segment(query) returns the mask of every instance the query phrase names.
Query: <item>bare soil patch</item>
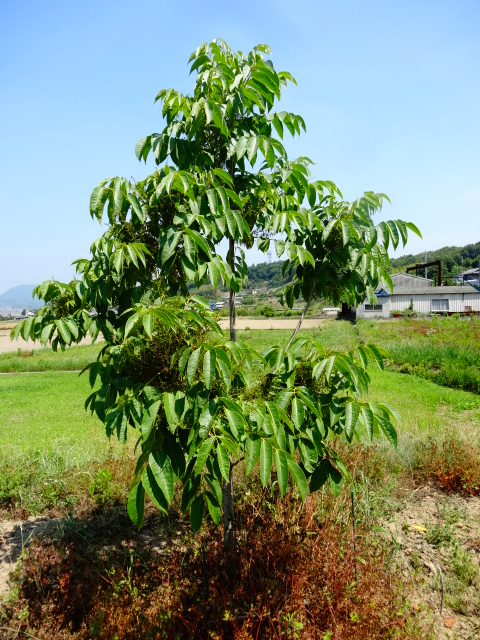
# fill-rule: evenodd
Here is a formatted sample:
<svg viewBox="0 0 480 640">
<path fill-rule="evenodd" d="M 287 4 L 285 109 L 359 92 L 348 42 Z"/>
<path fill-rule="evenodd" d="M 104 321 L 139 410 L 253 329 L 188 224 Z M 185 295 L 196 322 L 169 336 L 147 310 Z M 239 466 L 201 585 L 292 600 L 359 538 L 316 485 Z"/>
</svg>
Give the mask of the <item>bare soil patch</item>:
<svg viewBox="0 0 480 640">
<path fill-rule="evenodd" d="M 58 529 L 62 522 L 62 518 L 48 518 L 43 516 L 37 517 L 32 516 L 25 521 L 5 520 L 0 523 L 0 599 L 4 599 L 8 596 L 11 586 L 9 580 L 10 574 L 15 568 L 22 553 L 28 546 L 33 538 Z"/>
<path fill-rule="evenodd" d="M 420 621 L 433 635 L 437 640 L 454 639 L 480 639 L 480 497 L 457 494 L 445 494 L 434 486 L 428 485 L 412 491 L 404 506 L 385 527 L 391 534 L 396 552 L 398 569 L 406 584 L 410 584 L 410 599 Z"/>
<path fill-rule="evenodd" d="M 238 330 L 244 330 L 248 328 L 253 329 L 279 329 L 292 330 L 298 325 L 298 318 L 243 318 L 237 318 L 236 325 Z M 35 349 L 39 349 L 43 347 L 39 342 L 25 341 L 21 339 L 10 341 L 10 330 L 0 326 L 0 353 L 16 352 L 20 349 L 27 352 Z M 325 322 L 325 319 L 317 318 L 307 318 L 302 323 L 302 328 L 316 328 Z M 229 325 L 229 318 L 224 318 L 219 321 L 219 324 L 223 330 L 227 330 Z M 82 345 L 91 344 L 91 339 L 89 335 L 78 344 Z"/>
<path fill-rule="evenodd" d="M 32 541 L 16 572 L 15 584 L 19 593 L 6 606 L 4 612 L 4 637 L 12 640 L 20 634 L 31 634 L 39 640 L 82 639 L 92 638 L 128 640 L 140 638 L 262 638 L 270 640 L 287 637 L 311 640 L 318 638 L 361 640 L 397 637 L 407 640 L 416 640 L 419 635 L 410 611 L 405 606 L 399 577 L 390 571 L 389 544 L 372 545 L 366 531 L 359 528 L 356 551 L 363 563 L 356 562 L 350 527 L 337 518 L 338 502 L 322 520 L 317 518 L 318 496 L 309 497 L 304 506 L 291 496 L 288 503 L 268 494 L 259 503 L 258 498 L 241 506 L 242 525 L 238 533 L 239 557 L 238 573 L 232 582 L 225 574 L 221 529 L 207 524 L 203 532 L 193 536 L 187 520 L 173 513 L 167 517 L 147 509 L 145 525 L 139 534 L 133 529 L 123 507 L 77 520 L 66 520 L 57 532 Z M 361 588 L 356 588 L 356 567 Z"/>
<path fill-rule="evenodd" d="M 248 328 L 253 330 L 258 329 L 281 329 L 292 330 L 297 326 L 299 318 L 252 318 L 240 317 L 236 319 L 236 329 L 243 330 Z M 325 322 L 325 319 L 319 318 L 305 318 L 302 323 L 302 328 L 316 328 Z M 229 325 L 229 318 L 222 318 L 219 322 L 220 327 L 224 330 L 228 329 Z"/>
</svg>

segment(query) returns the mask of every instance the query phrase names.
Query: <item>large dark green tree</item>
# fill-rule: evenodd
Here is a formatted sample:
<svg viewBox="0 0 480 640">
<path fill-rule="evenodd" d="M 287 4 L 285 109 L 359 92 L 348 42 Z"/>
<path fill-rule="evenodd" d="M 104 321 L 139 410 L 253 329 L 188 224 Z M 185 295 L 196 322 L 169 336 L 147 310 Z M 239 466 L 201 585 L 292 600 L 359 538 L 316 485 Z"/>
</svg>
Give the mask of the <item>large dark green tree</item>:
<svg viewBox="0 0 480 640">
<path fill-rule="evenodd" d="M 283 496 L 291 479 L 303 498 L 327 482 L 336 494 L 347 470 L 333 447 L 337 435 L 349 441 L 364 434 L 371 439 L 381 431 L 395 447 L 397 436 L 393 423 L 397 413 L 387 405 L 363 400 L 369 381 L 367 366 L 371 360 L 383 369 L 384 352 L 373 345 L 362 345 L 347 353 L 327 351 L 321 343 L 293 335 L 286 345 L 273 346 L 262 354 L 235 338 L 235 294 L 241 290 L 247 273 L 244 252 L 255 241 L 265 253 L 274 242 L 278 257 L 285 255 L 284 271 L 294 273 L 284 299 L 291 308 L 296 299 L 303 298 L 306 310 L 316 296 L 352 304 L 371 299 L 382 278 L 388 282 L 388 248 L 406 242 L 408 227 L 417 233 L 415 225 L 397 220 L 375 224 L 371 216 L 381 208 L 385 195 L 368 192 L 354 202 L 345 202 L 338 188 L 330 181 L 311 181 L 308 157 L 289 161 L 283 142 L 284 135 L 299 135 L 305 124 L 301 116 L 273 109 L 284 88 L 295 79 L 287 72 L 276 71 L 267 46 L 259 45 L 247 54 L 232 51 L 223 40 L 201 45 L 189 58 L 196 77 L 192 95 L 183 95 L 171 88 L 158 92 L 165 128 L 140 140 L 135 149 L 139 161 L 152 155 L 158 168 L 138 183 L 118 177 L 104 180 L 91 193 L 90 214 L 101 222 L 106 215 L 109 229 L 92 245 L 90 258 L 76 261 L 77 280 L 69 284 L 46 280 L 35 291 L 46 303 L 36 316 L 19 323 L 13 333 L 64 348 L 90 334 L 94 340 L 101 334 L 106 341 L 97 359 L 87 367 L 93 391 L 85 403 L 104 423 L 108 438 L 114 434 L 124 443 L 130 431 L 136 433 L 138 460 L 127 509 L 138 528 L 142 525 L 146 492 L 161 511 L 168 511 L 178 481 L 181 486 L 181 509 L 189 513 L 193 530 L 199 530 L 206 508 L 216 524 L 223 515 L 225 550 L 234 554 L 234 512 L 232 468 L 244 458 L 248 475 L 258 466 L 262 485 L 269 483 L 273 469 Z M 219 279 L 230 288 L 230 334 L 227 340 L 204 299 L 189 294 L 189 283 L 218 285 Z M 218 250 L 223 239 L 229 242 L 225 256 Z"/>
</svg>

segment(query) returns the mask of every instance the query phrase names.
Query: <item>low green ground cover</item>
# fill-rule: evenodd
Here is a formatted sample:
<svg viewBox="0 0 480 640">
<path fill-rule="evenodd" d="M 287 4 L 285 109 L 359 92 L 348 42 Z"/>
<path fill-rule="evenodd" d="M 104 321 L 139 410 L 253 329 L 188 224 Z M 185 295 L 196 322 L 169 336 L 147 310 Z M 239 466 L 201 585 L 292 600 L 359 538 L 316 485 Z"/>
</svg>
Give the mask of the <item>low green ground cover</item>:
<svg viewBox="0 0 480 640">
<path fill-rule="evenodd" d="M 358 320 L 357 325 L 359 338 L 365 342 L 373 342 L 387 348 L 392 355 L 393 363 L 399 371 L 416 375 L 430 380 L 444 386 L 480 393 L 480 319 L 476 317 L 469 318 L 459 317 L 443 317 L 436 316 L 426 319 L 409 319 L 381 321 L 375 320 Z"/>
<path fill-rule="evenodd" d="M 66 348 L 64 352 L 60 350 L 56 352 L 49 348 L 44 348 L 31 350 L 23 340 L 18 340 L 19 350 L 6 353 L 0 354 L 0 373 L 35 371 L 75 371 L 83 369 L 85 365 L 95 359 L 103 343 L 98 342 L 92 345 L 78 345 Z"/>
<path fill-rule="evenodd" d="M 75 372 L 52 372 L 46 373 L 33 373 L 5 375 L 0 377 L 0 422 L 3 436 L 0 451 L 1 457 L 12 457 L 19 453 L 28 454 L 38 450 L 46 453 L 54 449 L 70 453 L 76 463 L 95 457 L 99 444 L 104 438 L 103 425 L 83 409 L 83 404 L 90 390 L 88 376 L 80 376 Z M 83 443 L 81 450 L 77 447 L 81 439 Z"/>
<path fill-rule="evenodd" d="M 335 320 L 325 320 L 319 327 L 310 329 L 301 329 L 301 336 L 318 341 L 328 350 L 349 350 L 359 343 L 354 327 L 348 322 L 338 322 Z M 281 345 L 286 346 L 293 330 L 279 329 L 256 330 L 246 329 L 237 332 L 237 339 L 247 342 L 248 344 L 261 351 L 275 345 Z"/>
<path fill-rule="evenodd" d="M 385 452 L 390 451 L 390 456 L 396 459 L 407 469 L 415 465 L 415 449 L 418 444 L 433 438 L 443 441 L 454 434 L 480 448 L 480 431 L 474 426 L 480 424 L 480 396 L 474 393 L 439 385 L 434 377 L 433 381 L 419 376 L 403 374 L 393 369 L 382 371 L 372 364 L 368 371 L 371 378 L 370 399 L 387 402 L 397 408 L 402 418 L 402 423 L 399 429 L 399 448 L 398 453 L 393 452 L 385 442 Z M 339 350 L 348 350 L 358 344 L 358 337 L 355 327 L 349 322 L 327 321 L 320 328 L 303 330 L 301 334 L 319 341 L 326 349 Z M 247 330 L 237 332 L 238 340 L 246 340 L 259 351 L 272 344 L 286 344 L 291 331 L 283 330 L 268 330 L 264 331 Z M 381 340 L 381 333 L 374 335 L 367 335 L 369 343 L 374 341 L 387 347 L 391 344 Z"/>
<path fill-rule="evenodd" d="M 49 500 L 36 498 L 32 501 L 24 496 L 35 494 L 31 486 L 51 482 L 63 474 L 78 473 L 93 465 L 120 458 L 127 453 L 113 438 L 110 442 L 106 439 L 101 423 L 82 408 L 90 390 L 87 376 L 61 370 L 81 367 L 96 356 L 100 345 L 74 347 L 58 353 L 40 349 L 30 357 L 6 358 L 0 362 L 12 361 L 26 372 L 0 376 L 0 423 L 2 427 L 3 443 L 0 449 L 0 503 L 5 504 L 18 504 L 20 493 L 23 504 L 32 512 L 40 511 Z M 479 395 L 438 385 L 431 381 L 392 370 L 380 372 L 373 364 L 370 371 L 372 381 L 370 399 L 385 401 L 396 407 L 402 415 L 398 451 L 394 452 L 386 442 L 381 441 L 375 445 L 387 468 L 400 472 L 421 467 L 425 464 L 425 452 L 440 451 L 452 438 L 458 443 L 469 444 L 480 451 L 480 434 L 477 427 L 480 422 L 480 400 Z M 354 326 L 347 322 L 327 321 L 317 328 L 301 330 L 301 334 L 319 341 L 328 349 L 343 350 L 353 348 L 359 339 Z M 291 333 L 287 330 L 250 330 L 238 331 L 238 339 L 249 343 L 260 351 L 274 344 L 286 344 Z M 370 334 L 361 327 L 361 335 L 382 343 L 381 329 L 399 331 L 398 323 L 382 323 L 380 330 L 376 324 Z M 45 373 L 30 373 L 33 364 Z M 433 441 L 434 451 L 428 449 Z"/>
<path fill-rule="evenodd" d="M 84 401 L 90 390 L 87 376 L 78 377 L 78 373 L 52 372 L 43 373 L 25 373 L 0 376 L 0 420 L 2 439 L 0 447 L 0 509 L 24 508 L 28 513 L 36 514 L 49 507 L 56 506 L 68 499 L 68 495 L 75 489 L 79 474 L 84 474 L 88 468 L 113 459 L 119 459 L 125 456 L 124 448 L 113 439 L 109 442 L 105 437 L 103 425 L 97 418 L 84 410 Z"/>
</svg>

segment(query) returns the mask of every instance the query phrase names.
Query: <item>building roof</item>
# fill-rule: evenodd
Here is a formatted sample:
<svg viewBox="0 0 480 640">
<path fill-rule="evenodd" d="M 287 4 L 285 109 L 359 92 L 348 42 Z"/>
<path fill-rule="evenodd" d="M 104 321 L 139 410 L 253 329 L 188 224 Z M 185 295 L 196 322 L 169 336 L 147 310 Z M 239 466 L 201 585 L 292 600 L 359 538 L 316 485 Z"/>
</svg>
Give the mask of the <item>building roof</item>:
<svg viewBox="0 0 480 640">
<path fill-rule="evenodd" d="M 479 273 L 479 267 L 475 267 L 477 268 L 472 268 L 464 271 L 456 276 L 454 277 L 462 277 L 468 275 L 475 275 Z"/>
<path fill-rule="evenodd" d="M 470 285 L 466 285 L 450 286 L 415 288 L 397 288 L 392 295 L 396 296 L 401 295 L 407 295 L 411 296 L 416 295 L 429 295 L 433 296 L 437 295 L 454 294 L 469 294 L 467 295 L 475 294 L 480 295 L 480 292 Z"/>
<path fill-rule="evenodd" d="M 391 275 L 392 280 L 392 282 L 395 277 L 402 276 L 413 279 L 421 280 L 425 281 L 432 282 L 434 281 L 431 279 L 425 278 L 421 276 L 414 275 L 410 273 L 402 272 L 398 272 L 396 273 Z"/>
</svg>

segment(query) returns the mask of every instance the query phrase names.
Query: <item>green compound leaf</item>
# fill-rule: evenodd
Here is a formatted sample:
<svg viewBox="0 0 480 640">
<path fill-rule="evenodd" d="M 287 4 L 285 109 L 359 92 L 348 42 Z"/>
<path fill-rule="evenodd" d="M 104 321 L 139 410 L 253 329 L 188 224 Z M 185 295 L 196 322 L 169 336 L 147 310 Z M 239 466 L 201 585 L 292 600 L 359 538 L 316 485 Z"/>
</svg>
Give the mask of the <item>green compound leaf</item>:
<svg viewBox="0 0 480 640">
<path fill-rule="evenodd" d="M 174 475 L 170 459 L 166 453 L 162 451 L 153 451 L 149 457 L 149 464 L 156 482 L 163 493 L 169 505 L 173 499 L 174 481 Z"/>
<path fill-rule="evenodd" d="M 340 471 L 331 465 L 330 464 L 329 482 L 330 488 L 334 497 L 337 498 L 340 494 L 343 482 L 343 477 Z"/>
<path fill-rule="evenodd" d="M 206 352 L 203 361 L 203 371 L 205 384 L 208 389 L 211 388 L 215 372 L 216 356 L 215 350 L 211 349 Z"/>
<path fill-rule="evenodd" d="M 246 471 L 247 475 L 251 473 L 257 462 L 260 455 L 261 445 L 261 438 L 256 434 L 249 434 L 246 440 L 245 454 L 246 462 Z"/>
<path fill-rule="evenodd" d="M 260 476 L 263 487 L 265 487 L 268 482 L 270 478 L 270 474 L 272 465 L 272 461 L 273 451 L 271 444 L 266 440 L 262 439 L 261 443 L 260 454 Z"/>
<path fill-rule="evenodd" d="M 205 503 L 203 495 L 198 495 L 194 500 L 191 506 L 190 511 L 190 522 L 194 533 L 196 533 L 201 529 L 204 513 L 205 507 Z"/>
<path fill-rule="evenodd" d="M 302 402 L 295 396 L 292 401 L 291 416 L 292 421 L 297 428 L 300 428 L 304 421 L 305 413 L 304 406 Z"/>
<path fill-rule="evenodd" d="M 287 459 L 285 453 L 282 451 L 277 449 L 275 452 L 275 463 L 277 474 L 277 478 L 280 490 L 281 496 L 283 497 L 286 491 L 288 484 L 288 479 L 289 473 Z"/>
<path fill-rule="evenodd" d="M 227 451 L 223 445 L 219 443 L 217 446 L 217 457 L 220 470 L 221 473 L 226 482 L 229 482 L 230 468 L 230 461 L 229 456 Z"/>
<path fill-rule="evenodd" d="M 197 475 L 201 472 L 205 465 L 214 441 L 214 437 L 211 436 L 205 440 L 200 447 L 197 453 L 197 458 L 195 466 L 195 471 Z"/>
<path fill-rule="evenodd" d="M 130 518 L 139 531 L 141 527 L 144 519 L 144 509 L 145 491 L 142 484 L 138 482 L 130 491 L 127 503 L 127 511 Z"/>
<path fill-rule="evenodd" d="M 213 521 L 217 526 L 220 522 L 221 518 L 221 511 L 220 506 L 217 499 L 213 493 L 207 490 L 204 494 L 208 509 Z"/>
<path fill-rule="evenodd" d="M 142 477 L 142 483 L 145 490 L 156 506 L 162 511 L 167 514 L 169 505 L 163 493 L 158 484 L 150 467 L 146 467 L 143 472 Z"/>
<path fill-rule="evenodd" d="M 304 473 L 300 467 L 295 461 L 288 459 L 288 467 L 293 478 L 299 490 L 302 500 L 305 500 L 307 493 L 308 488 L 307 485 L 307 481 Z"/>
</svg>

